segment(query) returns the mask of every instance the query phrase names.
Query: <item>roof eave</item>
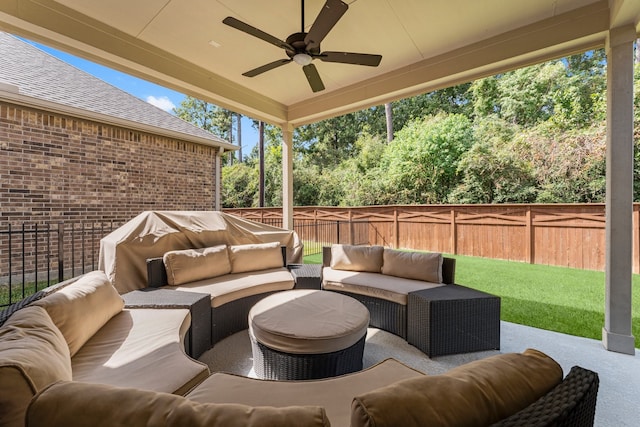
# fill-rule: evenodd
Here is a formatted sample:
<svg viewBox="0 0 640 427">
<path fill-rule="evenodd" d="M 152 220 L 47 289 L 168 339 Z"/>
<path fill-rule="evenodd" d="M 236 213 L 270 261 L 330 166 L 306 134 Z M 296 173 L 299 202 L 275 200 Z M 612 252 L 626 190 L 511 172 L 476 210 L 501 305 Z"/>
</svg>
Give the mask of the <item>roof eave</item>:
<svg viewBox="0 0 640 427">
<path fill-rule="evenodd" d="M 83 119 L 143 132 L 197 144 L 221 148 L 225 151 L 231 151 L 238 150 L 239 147 L 221 140 L 219 141 L 157 127 L 86 110 L 62 104 L 44 100 L 20 94 L 18 88 L 12 85 L 0 84 L 0 101 L 8 102 L 26 107 L 39 109 L 56 113 L 63 114 Z"/>
</svg>

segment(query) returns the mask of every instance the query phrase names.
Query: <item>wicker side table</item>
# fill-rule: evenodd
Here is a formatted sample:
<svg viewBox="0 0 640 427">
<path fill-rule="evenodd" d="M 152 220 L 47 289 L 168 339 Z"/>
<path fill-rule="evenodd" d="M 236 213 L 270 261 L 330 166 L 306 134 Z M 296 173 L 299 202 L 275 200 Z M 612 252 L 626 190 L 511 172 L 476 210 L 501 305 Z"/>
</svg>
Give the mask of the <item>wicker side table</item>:
<svg viewBox="0 0 640 427">
<path fill-rule="evenodd" d="M 294 278 L 295 284 L 295 289 L 313 289 L 320 290 L 322 279 L 321 280 L 322 265 L 318 264 L 289 264 L 288 268 Z"/>
<path fill-rule="evenodd" d="M 205 351 L 211 348 L 211 298 L 210 294 L 190 292 L 176 291 L 165 289 L 149 288 L 133 291 L 122 295 L 125 302 L 125 308 L 159 308 L 157 309 L 177 308 L 181 309 L 188 308 L 191 314 L 191 326 L 185 338 L 185 350 L 189 356 L 196 359 Z"/>
<path fill-rule="evenodd" d="M 438 288 L 428 289 L 409 293 L 407 308 L 407 341 L 422 351 L 430 357 L 451 354 L 480 351 L 500 348 L 500 298 L 496 296 L 458 285 L 447 285 Z"/>
</svg>

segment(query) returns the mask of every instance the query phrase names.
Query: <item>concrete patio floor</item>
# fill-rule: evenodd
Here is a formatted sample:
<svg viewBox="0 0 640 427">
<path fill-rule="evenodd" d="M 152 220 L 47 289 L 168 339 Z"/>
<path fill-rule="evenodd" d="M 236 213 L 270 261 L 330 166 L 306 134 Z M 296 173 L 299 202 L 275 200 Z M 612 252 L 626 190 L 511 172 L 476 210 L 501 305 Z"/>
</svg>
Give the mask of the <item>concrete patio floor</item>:
<svg viewBox="0 0 640 427">
<path fill-rule="evenodd" d="M 640 426 L 638 410 L 640 406 L 640 351 L 636 349 L 636 355 L 627 355 L 606 351 L 599 340 L 588 339 L 501 321 L 501 351 L 488 351 L 458 355 L 436 357 L 431 360 L 421 352 L 400 338 L 381 330 L 370 328 L 365 346 L 364 365 L 368 367 L 389 357 L 393 357 L 414 368 L 432 374 L 439 374 L 459 365 L 500 353 L 521 352 L 528 348 L 535 348 L 544 352 L 556 360 L 562 367 L 566 376 L 572 366 L 577 365 L 598 372 L 600 381 L 595 426 Z M 250 376 L 255 376 L 252 369 L 251 348 L 246 329 L 220 342 L 212 349 L 202 355 L 199 359 L 208 364 L 212 371 L 221 371 Z"/>
</svg>

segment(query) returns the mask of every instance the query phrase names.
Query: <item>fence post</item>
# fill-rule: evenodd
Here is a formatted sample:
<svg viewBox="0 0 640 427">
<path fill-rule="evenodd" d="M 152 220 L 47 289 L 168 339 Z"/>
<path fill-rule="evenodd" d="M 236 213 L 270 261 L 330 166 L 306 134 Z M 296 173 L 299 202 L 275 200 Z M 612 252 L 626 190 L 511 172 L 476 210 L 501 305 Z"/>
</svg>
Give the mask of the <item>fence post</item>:
<svg viewBox="0 0 640 427">
<path fill-rule="evenodd" d="M 525 247 L 527 262 L 533 265 L 535 257 L 535 242 L 533 224 L 531 208 L 530 206 L 527 206 L 526 211 L 526 249 Z"/>
<path fill-rule="evenodd" d="M 64 227 L 63 223 L 58 223 L 57 237 L 58 239 L 58 282 L 64 282 L 64 259 L 63 261 L 64 255 Z"/>
<path fill-rule="evenodd" d="M 336 236 L 337 240 L 337 243 L 340 244 L 340 220 L 336 221 L 337 227 Z"/>
<path fill-rule="evenodd" d="M 450 250 L 453 255 L 457 254 L 457 237 L 456 214 L 455 209 L 453 206 L 450 211 L 450 235 L 451 239 L 450 244 Z"/>
<path fill-rule="evenodd" d="M 398 212 L 397 208 L 394 208 L 394 249 L 398 249 L 399 247 L 399 239 L 400 241 L 399 234 L 399 229 Z"/>
</svg>

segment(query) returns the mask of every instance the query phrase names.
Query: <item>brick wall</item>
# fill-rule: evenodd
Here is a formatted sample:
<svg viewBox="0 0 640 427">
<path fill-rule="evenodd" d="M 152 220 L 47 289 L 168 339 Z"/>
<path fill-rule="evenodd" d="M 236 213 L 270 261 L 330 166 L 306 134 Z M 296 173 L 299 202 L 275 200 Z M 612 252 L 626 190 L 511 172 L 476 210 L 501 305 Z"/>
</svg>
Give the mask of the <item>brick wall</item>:
<svg viewBox="0 0 640 427">
<path fill-rule="evenodd" d="M 0 102 L 0 224 L 7 222 L 72 220 L 103 221 L 107 220 L 126 221 L 144 210 L 212 210 L 215 205 L 215 160 L 216 148 L 74 118 L 21 107 Z"/>
<path fill-rule="evenodd" d="M 57 255 L 57 234 L 47 237 L 47 233 L 39 233 L 38 242 L 32 233 L 27 233 L 25 241 L 15 235 L 10 249 L 7 230 L 10 223 L 14 232 L 19 231 L 23 223 L 52 224 L 64 223 L 67 228 L 73 223 L 82 228 L 99 228 L 112 223 L 117 226 L 145 210 L 213 210 L 215 205 L 215 148 L 86 120 L 0 102 L 0 278 L 8 276 L 8 254 L 26 253 L 25 262 L 20 258 L 12 259 L 12 271 L 34 271 L 34 254 L 41 253 L 37 262 L 40 266 L 48 261 L 43 252 L 48 243 Z M 78 258 L 83 245 L 98 245 L 99 235 L 90 243 L 89 239 L 80 237 L 73 250 L 74 257 Z M 66 237 L 65 246 L 72 244 Z M 26 228 L 32 230 L 33 224 Z"/>
</svg>

